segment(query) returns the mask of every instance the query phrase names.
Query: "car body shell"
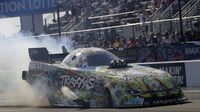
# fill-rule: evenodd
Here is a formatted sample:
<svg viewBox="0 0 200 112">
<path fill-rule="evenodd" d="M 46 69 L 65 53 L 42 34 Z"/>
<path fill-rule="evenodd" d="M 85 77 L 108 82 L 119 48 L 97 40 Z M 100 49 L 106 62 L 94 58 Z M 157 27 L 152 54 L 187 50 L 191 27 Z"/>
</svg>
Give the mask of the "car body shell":
<svg viewBox="0 0 200 112">
<path fill-rule="evenodd" d="M 62 63 L 58 64 L 53 64 L 35 61 L 31 61 L 29 65 L 29 69 L 26 73 L 25 79 L 30 85 L 34 85 L 39 82 L 45 85 L 48 90 L 45 90 L 49 100 L 50 104 L 58 106 L 60 105 L 67 106 L 78 106 L 101 107 L 130 107 L 147 106 L 182 102 L 186 99 L 181 89 L 177 87 L 169 73 L 160 70 L 148 67 L 140 66 L 136 64 L 128 64 L 128 66 L 121 67 L 111 68 L 107 65 L 97 66 L 92 67 L 85 64 L 85 61 L 80 60 L 73 63 L 69 59 L 78 54 L 78 56 L 87 56 L 87 54 L 94 54 L 100 51 L 101 52 L 108 53 L 108 51 L 97 48 L 82 48 L 84 49 L 79 49 L 71 53 L 64 59 Z M 67 91 L 63 91 L 67 89 Z"/>
</svg>

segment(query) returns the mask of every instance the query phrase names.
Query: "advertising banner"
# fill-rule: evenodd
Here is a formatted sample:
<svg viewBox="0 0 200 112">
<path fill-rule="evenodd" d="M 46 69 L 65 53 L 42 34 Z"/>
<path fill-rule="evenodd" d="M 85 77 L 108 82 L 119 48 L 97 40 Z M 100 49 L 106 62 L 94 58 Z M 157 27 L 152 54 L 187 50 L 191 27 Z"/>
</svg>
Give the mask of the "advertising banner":
<svg viewBox="0 0 200 112">
<path fill-rule="evenodd" d="M 171 61 L 186 60 L 190 60 L 199 59 L 200 57 L 200 45 L 198 45 L 191 43 L 187 43 L 185 44 L 180 44 L 168 45 L 159 47 L 158 45 L 157 49 L 158 61 Z"/>
<path fill-rule="evenodd" d="M 157 47 L 153 45 L 152 46 L 144 47 L 140 47 L 138 51 L 139 51 L 138 54 L 139 52 L 138 57 L 139 55 L 138 60 L 137 62 L 153 62 L 157 61 Z"/>
<path fill-rule="evenodd" d="M 187 86 L 186 81 L 186 77 L 185 64 L 183 63 L 161 63 L 157 64 L 157 63 L 155 64 L 144 64 L 142 65 L 147 66 L 155 68 L 160 69 L 169 73 L 170 73 L 177 84 L 178 85 L 181 87 L 185 87 Z"/>
<path fill-rule="evenodd" d="M 23 15 L 27 14 L 38 13 L 45 13 L 50 12 L 56 10 L 57 4 L 57 0 L 0 0 L 0 16 L 3 17 L 7 17 Z"/>
<path fill-rule="evenodd" d="M 134 47 L 130 48 L 126 48 L 122 50 L 112 50 L 110 51 L 119 57 L 122 58 L 126 60 L 129 60 L 129 62 L 149 62 L 166 61 L 173 61 L 184 60 L 188 60 L 200 58 L 200 56 L 193 52 L 189 52 L 190 49 L 196 49 L 199 47 L 200 50 L 200 46 L 192 44 L 176 44 L 174 45 L 166 45 L 158 46 L 154 45 L 148 46 Z"/>
<path fill-rule="evenodd" d="M 128 59 L 131 58 L 132 55 L 128 55 L 129 54 L 134 54 L 134 58 L 131 59 L 136 59 L 131 61 L 132 62 L 155 62 L 160 61 L 158 62 L 165 61 L 172 61 L 187 60 L 191 60 L 200 59 L 200 45 L 192 43 L 186 43 L 184 44 L 178 44 L 162 45 L 158 46 L 154 45 L 148 46 L 138 47 L 128 48 L 128 50 L 125 49 L 123 52 L 127 55 Z M 122 55 L 122 54 L 118 52 L 119 53 L 115 54 L 122 58 L 125 58 L 120 56 Z M 118 55 L 119 54 L 121 55 Z"/>
<path fill-rule="evenodd" d="M 174 45 L 170 45 L 160 46 L 162 47 L 157 46 L 157 53 L 158 61 L 172 61 L 183 60 L 184 56 L 183 51 L 184 53 L 183 48 L 186 47 L 181 45 L 180 49 L 178 46 L 180 46 L 176 44 Z"/>
</svg>

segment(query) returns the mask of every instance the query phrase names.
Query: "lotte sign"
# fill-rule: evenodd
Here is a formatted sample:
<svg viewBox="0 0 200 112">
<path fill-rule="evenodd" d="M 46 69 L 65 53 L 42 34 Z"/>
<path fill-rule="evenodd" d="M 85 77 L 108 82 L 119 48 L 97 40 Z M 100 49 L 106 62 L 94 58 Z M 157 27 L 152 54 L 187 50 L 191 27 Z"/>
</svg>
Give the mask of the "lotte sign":
<svg viewBox="0 0 200 112">
<path fill-rule="evenodd" d="M 9 16 L 7 17 L 13 16 L 17 16 L 30 14 L 37 13 L 44 13 L 51 12 L 56 10 L 57 2 L 59 0 L 0 0 L 0 16 L 6 17 Z"/>
</svg>

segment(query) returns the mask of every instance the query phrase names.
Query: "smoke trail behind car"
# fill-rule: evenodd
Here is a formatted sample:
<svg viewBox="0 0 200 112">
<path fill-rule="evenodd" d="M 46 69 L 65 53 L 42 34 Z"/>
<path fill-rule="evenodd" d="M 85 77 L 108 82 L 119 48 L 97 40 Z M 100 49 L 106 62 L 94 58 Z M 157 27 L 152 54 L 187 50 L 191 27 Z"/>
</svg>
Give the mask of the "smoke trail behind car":
<svg viewBox="0 0 200 112">
<path fill-rule="evenodd" d="M 51 53 L 60 53 L 61 51 L 61 47 L 64 46 L 68 49 L 66 50 L 72 51 L 73 49 L 73 41 L 66 37 L 62 37 L 58 39 L 46 36 L 47 37 L 27 37 L 22 35 L 24 34 L 20 34 L 14 37 L 5 38 L 7 37 L 0 37 L 0 98 L 0 105 L 21 105 L 36 106 L 40 106 L 44 104 L 46 105 L 46 101 L 42 99 L 45 102 L 41 104 L 35 100 L 40 98 L 36 97 L 34 92 L 31 88 L 26 82 L 22 80 L 21 75 L 23 70 L 28 70 L 28 65 L 30 61 L 28 54 L 28 48 L 41 47 L 47 47 Z"/>
</svg>

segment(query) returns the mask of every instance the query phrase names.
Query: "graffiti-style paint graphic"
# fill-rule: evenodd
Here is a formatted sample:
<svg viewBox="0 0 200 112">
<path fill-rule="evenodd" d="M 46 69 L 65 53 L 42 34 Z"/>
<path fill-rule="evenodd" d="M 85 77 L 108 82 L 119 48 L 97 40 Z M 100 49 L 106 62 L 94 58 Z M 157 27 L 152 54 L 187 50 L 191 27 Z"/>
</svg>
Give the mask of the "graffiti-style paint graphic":
<svg viewBox="0 0 200 112">
<path fill-rule="evenodd" d="M 182 90 L 177 87 L 172 78 L 170 74 L 164 71 L 148 67 L 141 66 L 134 64 L 129 64 L 126 66 L 122 66 L 118 63 L 110 69 L 109 62 L 113 60 L 119 60 L 121 59 L 107 51 L 102 49 L 96 48 L 84 48 L 73 51 L 65 58 L 61 64 L 53 64 L 38 62 L 30 62 L 29 70 L 26 75 L 26 81 L 32 81 L 44 77 L 51 87 L 51 91 L 48 96 L 52 105 L 66 105 L 62 102 L 68 102 L 67 106 L 75 106 L 73 105 L 79 106 L 102 107 L 106 107 L 110 106 L 117 107 L 131 107 L 153 105 L 159 104 L 163 104 L 175 102 L 181 102 L 185 100 Z M 71 100 L 62 94 L 61 89 L 66 86 L 70 92 L 68 90 L 68 94 L 73 94 L 74 98 Z M 60 100 L 65 100 L 63 101 L 59 101 Z M 116 66 L 120 65 L 120 67 Z M 54 102 L 58 100 L 58 102 Z"/>
</svg>

